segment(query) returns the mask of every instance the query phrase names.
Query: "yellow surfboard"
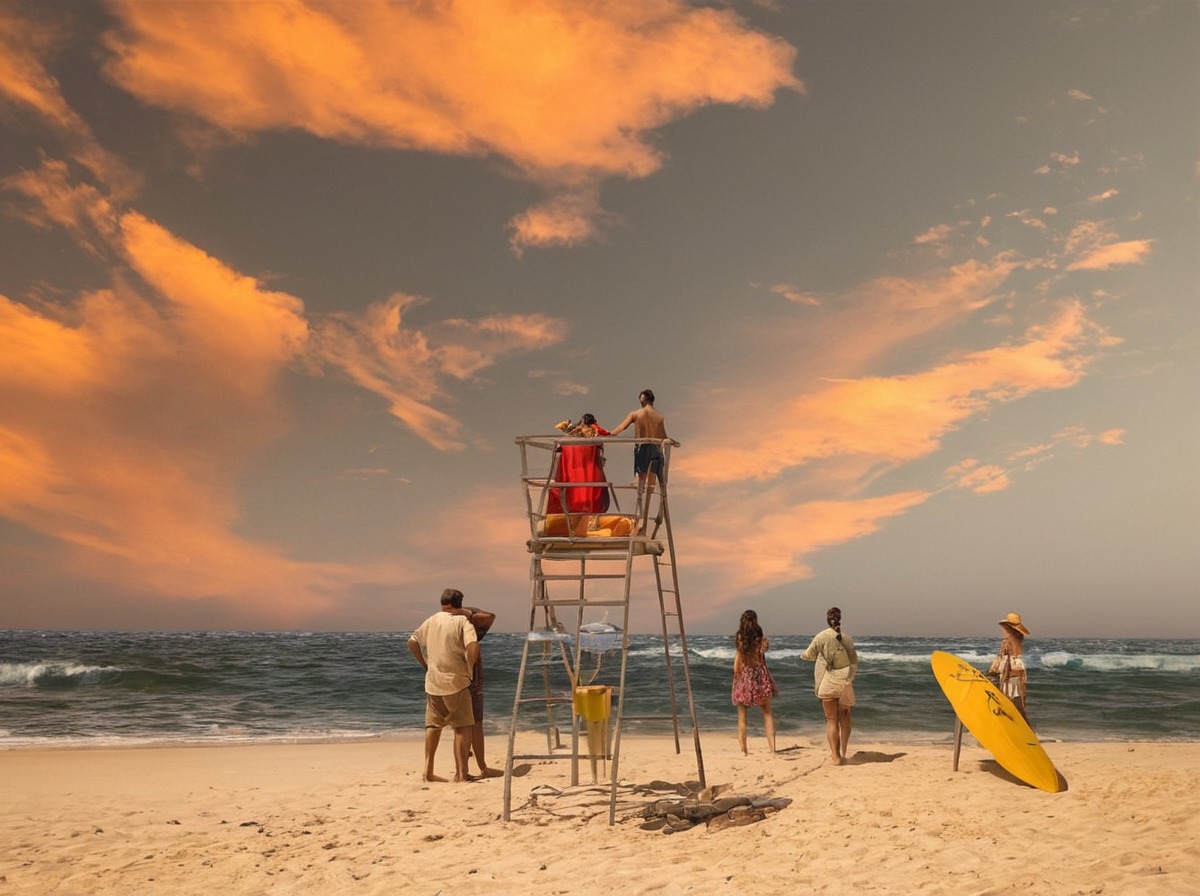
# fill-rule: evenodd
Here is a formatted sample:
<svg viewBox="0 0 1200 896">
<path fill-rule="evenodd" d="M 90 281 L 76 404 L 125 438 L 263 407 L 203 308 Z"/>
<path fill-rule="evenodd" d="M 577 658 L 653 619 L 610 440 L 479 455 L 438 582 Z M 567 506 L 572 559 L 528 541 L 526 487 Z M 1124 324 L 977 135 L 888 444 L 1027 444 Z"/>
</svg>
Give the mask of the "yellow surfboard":
<svg viewBox="0 0 1200 896">
<path fill-rule="evenodd" d="M 960 721 L 1001 766 L 1014 776 L 1036 788 L 1052 793 L 1061 791 L 1060 776 L 1033 731 L 1010 699 L 976 668 L 958 656 L 937 650 L 930 656 L 934 675 Z"/>
</svg>

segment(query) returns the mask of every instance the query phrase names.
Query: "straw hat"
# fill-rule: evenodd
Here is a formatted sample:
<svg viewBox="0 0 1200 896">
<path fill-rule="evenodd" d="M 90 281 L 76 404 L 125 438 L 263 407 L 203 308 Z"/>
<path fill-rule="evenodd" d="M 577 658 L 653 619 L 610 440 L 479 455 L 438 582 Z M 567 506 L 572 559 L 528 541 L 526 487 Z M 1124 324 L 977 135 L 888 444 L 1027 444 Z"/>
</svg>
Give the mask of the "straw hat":
<svg viewBox="0 0 1200 896">
<path fill-rule="evenodd" d="M 1029 635 L 1030 632 L 1023 623 L 1019 613 L 1009 612 L 1005 619 L 1000 621 L 999 625 L 1009 625 L 1025 635 Z"/>
</svg>

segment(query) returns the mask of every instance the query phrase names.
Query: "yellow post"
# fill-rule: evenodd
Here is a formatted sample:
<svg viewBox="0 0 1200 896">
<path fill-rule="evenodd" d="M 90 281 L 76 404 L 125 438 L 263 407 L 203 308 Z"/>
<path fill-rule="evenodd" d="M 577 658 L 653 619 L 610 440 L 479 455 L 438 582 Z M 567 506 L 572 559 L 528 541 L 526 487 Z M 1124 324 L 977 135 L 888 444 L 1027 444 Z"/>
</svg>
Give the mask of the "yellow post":
<svg viewBox="0 0 1200 896">
<path fill-rule="evenodd" d="M 598 761 L 607 758 L 609 734 L 609 720 L 611 713 L 612 686 L 578 686 L 574 692 L 574 710 L 577 715 L 583 718 L 587 725 L 588 741 L 588 751 L 592 774 L 592 783 L 598 783 Z"/>
</svg>

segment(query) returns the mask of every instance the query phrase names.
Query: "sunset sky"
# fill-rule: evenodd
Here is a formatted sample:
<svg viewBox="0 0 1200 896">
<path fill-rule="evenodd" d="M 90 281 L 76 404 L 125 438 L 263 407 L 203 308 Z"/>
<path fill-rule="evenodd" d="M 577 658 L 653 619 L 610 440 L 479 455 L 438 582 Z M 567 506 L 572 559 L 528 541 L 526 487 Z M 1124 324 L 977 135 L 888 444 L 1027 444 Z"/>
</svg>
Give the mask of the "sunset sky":
<svg viewBox="0 0 1200 896">
<path fill-rule="evenodd" d="M 768 634 L 816 632 L 835 603 L 856 635 L 989 634 L 1007 611 L 1021 611 L 1034 636 L 1200 637 L 1198 394 L 1200 379 L 1200 7 L 1194 2 L 722 2 L 487 0 L 476 2 L 11 2 L 0 15 L 0 628 L 411 630 L 449 585 L 500 615 L 496 630 L 521 631 L 529 617 L 528 553 L 515 438 L 589 411 L 611 428 L 652 388 L 674 439 L 671 503 L 687 628 L 731 633 L 743 608 L 755 607 Z M 652 630 L 653 601 L 637 604 L 633 629 Z M 624 452 L 608 468 L 622 482 L 632 477 Z"/>
</svg>

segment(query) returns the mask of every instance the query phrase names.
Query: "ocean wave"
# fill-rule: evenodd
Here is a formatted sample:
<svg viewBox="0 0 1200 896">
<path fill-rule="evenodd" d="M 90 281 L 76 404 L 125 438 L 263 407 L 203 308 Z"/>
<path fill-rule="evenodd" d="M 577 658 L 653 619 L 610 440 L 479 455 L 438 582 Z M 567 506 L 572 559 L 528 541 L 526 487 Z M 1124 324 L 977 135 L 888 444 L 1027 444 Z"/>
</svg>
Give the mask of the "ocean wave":
<svg viewBox="0 0 1200 896">
<path fill-rule="evenodd" d="M 895 652 L 883 650 L 870 650 L 859 647 L 857 650 L 861 664 L 886 662 L 892 663 L 929 666 L 933 650 L 928 653 Z M 994 652 L 982 652 L 978 650 L 956 648 L 947 651 L 976 666 L 985 666 L 990 664 L 995 655 Z"/>
<path fill-rule="evenodd" d="M 1190 673 L 1200 671 L 1200 655 L 1179 653 L 1095 653 L 1054 650 L 1043 651 L 1027 647 L 1023 656 L 1029 668 L 1052 669 L 1077 669 L 1106 671 L 1136 671 L 1140 670 L 1175 673 Z M 996 650 L 975 645 L 952 644 L 931 647 L 928 651 L 890 650 L 884 643 L 875 648 L 861 644 L 856 646 L 862 665 L 892 663 L 908 666 L 928 666 L 933 650 L 946 650 L 978 668 L 987 668 L 996 656 Z M 700 636 L 689 643 L 689 654 L 694 660 L 732 664 L 735 652 L 732 644 L 712 644 L 711 639 Z M 778 646 L 773 644 L 767 657 L 775 663 L 800 660 L 804 647 Z M 659 661 L 664 653 L 660 645 L 631 647 L 629 655 L 631 659 Z M 678 657 L 681 652 L 677 644 L 671 647 L 671 656 Z"/>
<path fill-rule="evenodd" d="M 734 657 L 734 648 L 731 646 L 721 646 L 699 647 L 690 645 L 690 655 L 701 659 L 717 661 L 731 664 Z M 775 656 L 772 652 L 771 657 Z"/>
<path fill-rule="evenodd" d="M 1145 671 L 1187 673 L 1200 671 L 1200 656 L 1175 654 L 1076 654 L 1066 651 L 1053 651 L 1039 656 L 1040 666 L 1048 669 L 1059 668 L 1104 671 Z"/>
<path fill-rule="evenodd" d="M 98 681 L 106 675 L 117 674 L 122 671 L 119 667 L 90 665 L 69 661 L 43 661 L 30 663 L 0 663 L 0 685 L 36 686 L 49 684 L 78 683 Z"/>
</svg>

